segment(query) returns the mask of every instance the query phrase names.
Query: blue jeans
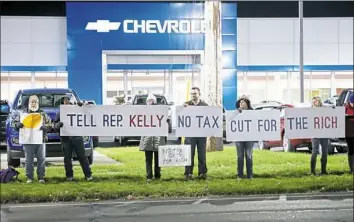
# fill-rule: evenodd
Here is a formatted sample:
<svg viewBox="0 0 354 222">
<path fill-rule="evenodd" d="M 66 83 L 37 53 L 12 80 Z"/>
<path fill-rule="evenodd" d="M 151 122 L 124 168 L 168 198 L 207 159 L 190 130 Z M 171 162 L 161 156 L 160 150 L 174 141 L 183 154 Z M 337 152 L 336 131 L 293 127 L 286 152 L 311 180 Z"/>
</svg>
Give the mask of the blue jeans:
<svg viewBox="0 0 354 222">
<path fill-rule="evenodd" d="M 252 178 L 253 176 L 253 156 L 252 158 L 253 148 L 254 142 L 250 141 L 246 141 L 248 142 L 236 142 L 237 154 L 237 167 L 238 177 L 240 178 L 244 177 L 243 168 L 244 170 L 244 159 L 246 159 L 246 166 L 247 176 L 248 178 Z"/>
<path fill-rule="evenodd" d="M 321 163 L 326 164 L 327 162 L 328 151 L 329 143 L 329 139 L 323 138 L 313 138 L 312 140 L 311 138 L 312 144 L 312 150 L 311 161 L 312 161 L 316 162 L 317 156 L 319 152 L 319 148 L 321 144 L 322 152 L 321 159 Z"/>
<path fill-rule="evenodd" d="M 25 157 L 25 173 L 27 178 L 33 180 L 34 164 L 34 159 L 36 156 L 37 162 L 37 175 L 39 180 L 44 179 L 45 173 L 45 159 L 46 153 L 45 148 L 45 144 L 42 145 L 38 144 L 24 144 L 23 146 Z"/>
</svg>

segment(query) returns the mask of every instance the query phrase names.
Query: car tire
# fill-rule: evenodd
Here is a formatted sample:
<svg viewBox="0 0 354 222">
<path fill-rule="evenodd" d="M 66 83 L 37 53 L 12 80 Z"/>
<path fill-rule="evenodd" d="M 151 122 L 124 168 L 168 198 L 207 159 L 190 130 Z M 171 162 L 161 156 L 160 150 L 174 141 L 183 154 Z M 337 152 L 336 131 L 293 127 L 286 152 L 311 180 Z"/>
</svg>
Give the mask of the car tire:
<svg viewBox="0 0 354 222">
<path fill-rule="evenodd" d="M 11 156 L 11 154 L 8 148 L 7 151 L 7 160 L 8 166 L 14 167 L 15 168 L 20 167 L 21 164 L 20 159 L 13 159 Z"/>
<path fill-rule="evenodd" d="M 344 153 L 348 152 L 347 148 L 345 147 L 339 146 L 337 147 L 336 148 L 338 153 Z"/>
<path fill-rule="evenodd" d="M 330 145 L 329 144 L 328 150 L 328 154 L 331 155 L 335 154 L 335 152 L 336 146 Z M 339 153 L 338 149 L 337 147 L 337 150 Z"/>
<path fill-rule="evenodd" d="M 99 146 L 99 137 L 92 137 L 93 145 L 94 149 L 95 148 Z"/>
<path fill-rule="evenodd" d="M 295 147 L 291 145 L 291 140 L 286 138 L 283 138 L 282 142 L 283 146 L 283 151 L 286 152 L 294 152 L 296 151 Z"/>
<path fill-rule="evenodd" d="M 115 143 L 117 143 L 118 146 L 126 146 L 128 141 L 128 139 L 123 137 L 118 137 L 120 138 L 116 138 L 114 139 Z"/>
<path fill-rule="evenodd" d="M 264 141 L 258 141 L 258 148 L 261 150 L 269 149 L 266 145 L 265 147 Z"/>
</svg>

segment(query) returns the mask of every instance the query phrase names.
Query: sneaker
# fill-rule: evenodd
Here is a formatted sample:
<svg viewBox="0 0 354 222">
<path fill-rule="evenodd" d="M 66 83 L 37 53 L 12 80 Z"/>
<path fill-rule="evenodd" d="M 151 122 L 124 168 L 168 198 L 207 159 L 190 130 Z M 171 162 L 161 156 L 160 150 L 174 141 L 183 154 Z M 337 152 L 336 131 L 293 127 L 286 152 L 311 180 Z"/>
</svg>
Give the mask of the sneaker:
<svg viewBox="0 0 354 222">
<path fill-rule="evenodd" d="M 67 176 L 66 181 L 73 181 L 75 179 L 72 177 L 68 177 Z"/>
<path fill-rule="evenodd" d="M 93 177 L 91 176 L 89 177 L 87 177 L 86 180 L 88 181 L 92 181 L 93 179 Z"/>
<path fill-rule="evenodd" d="M 185 178 L 185 181 L 193 180 L 193 178 L 192 174 L 188 174 L 190 175 L 185 175 L 184 180 Z"/>
<path fill-rule="evenodd" d="M 147 179 L 147 183 L 150 183 L 152 180 L 153 179 Z"/>
<path fill-rule="evenodd" d="M 325 176 L 330 174 L 327 172 L 320 172 L 322 173 L 319 175 Z"/>
<path fill-rule="evenodd" d="M 198 178 L 204 180 L 206 180 L 207 179 L 207 175 L 204 173 L 200 174 L 199 174 Z"/>
<path fill-rule="evenodd" d="M 39 182 L 40 183 L 45 183 L 45 180 L 44 179 L 40 179 Z"/>
<path fill-rule="evenodd" d="M 28 184 L 33 182 L 33 180 L 31 179 L 27 179 L 27 182 Z"/>
</svg>

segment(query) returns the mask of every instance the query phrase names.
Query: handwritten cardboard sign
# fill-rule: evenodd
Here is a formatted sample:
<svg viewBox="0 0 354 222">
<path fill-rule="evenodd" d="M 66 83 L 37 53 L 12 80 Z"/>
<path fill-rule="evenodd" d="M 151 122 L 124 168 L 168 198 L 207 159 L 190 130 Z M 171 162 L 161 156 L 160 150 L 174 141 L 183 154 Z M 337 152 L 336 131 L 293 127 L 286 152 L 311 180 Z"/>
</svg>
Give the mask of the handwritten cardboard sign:
<svg viewBox="0 0 354 222">
<path fill-rule="evenodd" d="M 159 146 L 159 165 L 160 167 L 165 166 L 190 166 L 191 164 L 191 146 L 189 145 L 165 145 L 163 146 Z"/>
</svg>

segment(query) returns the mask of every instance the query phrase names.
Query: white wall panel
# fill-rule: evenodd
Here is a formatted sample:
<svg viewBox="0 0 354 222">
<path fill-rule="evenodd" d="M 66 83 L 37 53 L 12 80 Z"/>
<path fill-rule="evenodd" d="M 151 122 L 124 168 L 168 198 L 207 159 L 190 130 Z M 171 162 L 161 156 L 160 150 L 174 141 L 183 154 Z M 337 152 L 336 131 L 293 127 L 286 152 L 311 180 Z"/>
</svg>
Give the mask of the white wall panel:
<svg viewBox="0 0 354 222">
<path fill-rule="evenodd" d="M 353 66 L 353 50 L 354 46 L 352 41 L 351 43 L 339 43 L 339 63 L 342 64 L 352 64 Z"/>
<path fill-rule="evenodd" d="M 338 18 L 323 18 L 319 19 L 307 18 L 304 21 L 303 32 L 304 30 L 304 42 L 307 43 L 338 43 L 339 39 L 339 32 L 338 34 L 339 28 L 339 22 Z M 298 22 L 296 22 L 295 36 L 299 37 L 299 35 Z M 298 42 L 298 38 L 296 40 L 296 42 Z"/>
<path fill-rule="evenodd" d="M 354 18 L 345 18 L 339 20 L 339 42 L 344 43 L 353 43 L 353 34 Z"/>
<path fill-rule="evenodd" d="M 292 43 L 294 35 L 293 20 L 289 19 L 250 19 L 250 43 Z"/>
<path fill-rule="evenodd" d="M 31 42 L 36 43 L 66 43 L 66 32 L 67 34 L 66 25 L 66 18 L 50 17 L 46 18 L 40 17 L 35 17 L 31 18 Z"/>
<path fill-rule="evenodd" d="M 1 66 L 18 66 L 27 65 L 32 63 L 32 54 L 31 43 L 18 42 L 18 43 L 1 42 Z"/>
<path fill-rule="evenodd" d="M 274 65 L 276 61 L 277 66 L 278 65 L 286 65 L 293 64 L 294 62 L 294 51 L 293 44 L 287 43 L 280 44 L 278 43 L 268 43 L 264 44 L 260 43 L 253 43 L 251 44 L 250 45 L 250 64 L 265 65 Z"/>
<path fill-rule="evenodd" d="M 238 65 L 297 65 L 299 62 L 299 32 L 298 19 L 294 18 L 271 19 L 255 18 L 243 18 L 238 20 Z M 351 65 L 353 60 L 353 18 L 304 18 L 304 61 L 305 65 Z M 247 46 L 248 43 L 249 52 L 246 54 Z"/>
<path fill-rule="evenodd" d="M 63 66 L 67 64 L 66 28 L 66 18 L 60 17 L 17 17 L 1 16 L 1 66 Z"/>
<path fill-rule="evenodd" d="M 305 64 L 314 65 L 337 65 L 339 64 L 338 57 L 338 43 L 304 43 L 304 62 Z M 295 57 L 297 62 L 298 62 L 299 54 L 296 54 Z M 299 48 L 297 43 L 297 48 Z"/>
<path fill-rule="evenodd" d="M 250 64 L 250 44 L 248 43 L 238 43 L 237 46 L 237 64 L 240 65 L 246 64 Z"/>
<path fill-rule="evenodd" d="M 68 63 L 64 62 L 67 61 L 67 57 L 66 44 L 64 43 L 32 43 L 32 51 L 33 49 L 32 56 L 32 63 L 35 64 L 43 64 L 46 66 L 64 66 Z M 62 49 L 65 48 L 65 51 Z"/>
<path fill-rule="evenodd" d="M 237 43 L 243 44 L 245 43 L 249 43 L 250 41 L 250 20 L 248 19 L 238 19 L 237 22 L 237 29 L 242 31 L 238 31 L 237 34 Z"/>
<path fill-rule="evenodd" d="M 1 16 L 0 21 L 1 19 L 1 43 L 5 42 L 14 43 L 30 43 L 31 41 L 31 19 L 27 17 L 7 17 Z"/>
</svg>

